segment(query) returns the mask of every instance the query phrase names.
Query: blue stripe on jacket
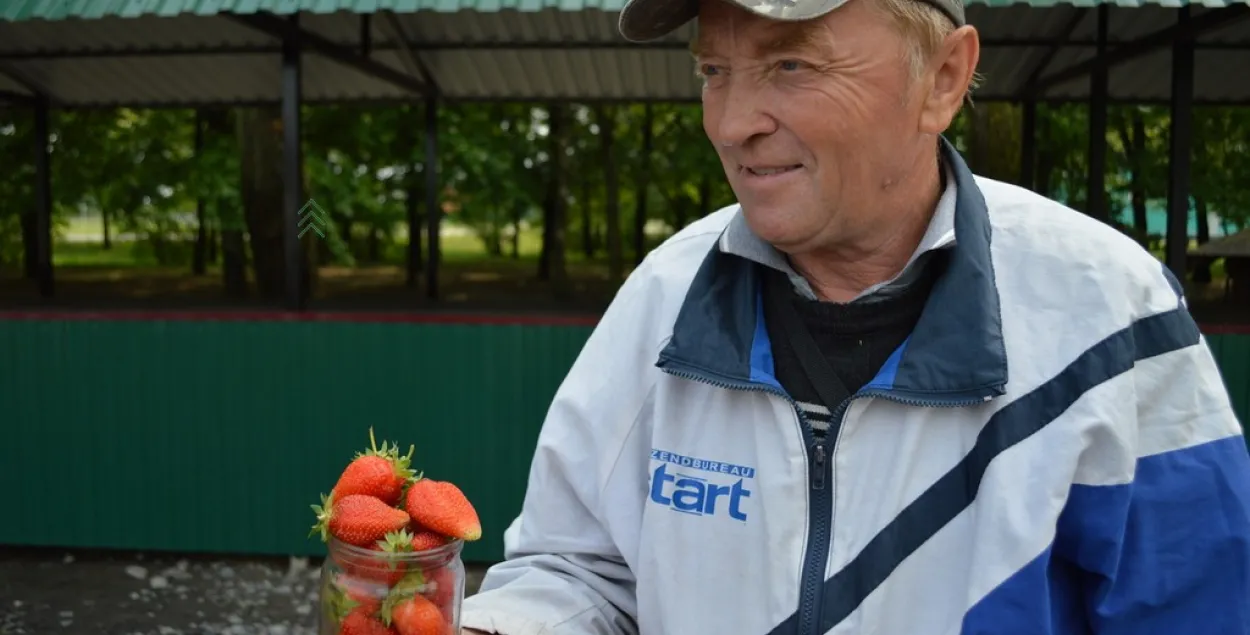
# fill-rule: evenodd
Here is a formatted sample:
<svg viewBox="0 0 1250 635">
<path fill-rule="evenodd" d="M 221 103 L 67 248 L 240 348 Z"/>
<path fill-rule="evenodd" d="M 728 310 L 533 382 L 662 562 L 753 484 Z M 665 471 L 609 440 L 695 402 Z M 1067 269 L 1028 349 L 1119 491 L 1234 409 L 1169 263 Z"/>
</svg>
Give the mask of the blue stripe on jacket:
<svg viewBox="0 0 1250 635">
<path fill-rule="evenodd" d="M 1072 485 L 1052 546 L 972 607 L 964 619 L 962 635 L 1177 635 L 1250 635 L 1250 491 L 1250 455 L 1241 434 L 1140 458 L 1132 482 L 1108 486 Z M 1196 326 L 1182 308 L 1138 322 L 1133 329 L 1137 360 L 1199 344 Z"/>
<path fill-rule="evenodd" d="M 1250 599 L 1245 595 L 1250 583 L 1250 456 L 1240 435 L 1140 459 L 1132 483 L 1108 486 L 1073 485 L 1052 547 L 988 595 L 966 615 L 962 635 L 1178 635 L 1243 635 L 1250 632 Z"/>
</svg>

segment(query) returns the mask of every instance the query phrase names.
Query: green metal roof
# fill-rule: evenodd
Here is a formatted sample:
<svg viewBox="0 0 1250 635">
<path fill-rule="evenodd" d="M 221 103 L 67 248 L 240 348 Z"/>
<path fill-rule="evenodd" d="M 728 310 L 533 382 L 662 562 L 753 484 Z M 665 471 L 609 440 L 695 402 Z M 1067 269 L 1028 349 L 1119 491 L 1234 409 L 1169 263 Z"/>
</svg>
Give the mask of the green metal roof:
<svg viewBox="0 0 1250 635">
<path fill-rule="evenodd" d="M 36 19 L 59 20 L 70 18 L 95 19 L 106 17 L 134 18 L 144 16 L 170 17 L 185 14 L 205 16 L 228 12 L 242 14 L 265 12 L 283 15 L 299 13 L 323 14 L 343 12 L 368 14 L 383 11 L 410 13 L 421 11 L 448 12 L 464 11 L 495 12 L 509 10 L 529 12 L 551 9 L 563 11 L 579 11 L 589 9 L 619 12 L 624 0 L 10 0 L 0 4 L 0 20 L 15 21 Z"/>
<path fill-rule="evenodd" d="M 269 103 L 279 100 L 281 36 L 248 26 L 248 20 L 301 12 L 300 29 L 383 70 L 371 74 L 322 52 L 304 52 L 303 96 L 308 102 L 409 101 L 420 98 L 401 81 L 387 81 L 386 74 L 417 77 L 416 65 L 426 67 L 446 99 L 696 101 L 700 93 L 685 44 L 694 32 L 691 24 L 654 43 L 626 43 L 616 31 L 617 12 L 625 0 L 0 0 L 0 100 L 43 93 L 57 106 L 179 106 Z M 1045 62 L 1043 76 L 1076 67 L 1093 58 L 1096 21 L 1095 0 L 968 0 L 968 19 L 982 36 L 980 100 L 1018 99 L 1028 78 Z M 1250 104 L 1250 83 L 1244 80 L 1250 57 L 1250 0 L 1209 0 L 1193 9 L 1194 21 L 1225 20 L 1196 38 L 1195 98 L 1201 102 Z M 1152 53 L 1111 68 L 1109 90 L 1112 100 L 1164 102 L 1170 94 L 1170 54 L 1165 40 Z M 1109 47 L 1113 50 L 1176 25 L 1176 2 L 1169 0 L 1119 0 L 1110 8 Z M 1043 99 L 1083 99 L 1090 83 L 1080 74 L 1045 89 Z"/>
<path fill-rule="evenodd" d="M 144 16 L 170 17 L 184 14 L 206 16 L 226 12 L 244 14 L 263 12 L 285 15 L 300 13 L 323 14 L 342 12 L 366 14 L 384 11 L 411 13 L 422 11 L 445 12 L 469 11 L 484 12 L 512 11 L 531 12 L 551 9 L 563 11 L 601 10 L 615 12 L 621 9 L 625 0 L 8 0 L 0 4 L 0 20 L 13 22 L 32 19 L 59 20 L 70 18 L 95 19 L 106 17 L 134 18 Z M 1104 0 L 1121 8 L 1150 6 L 1175 7 L 1191 4 L 1212 8 L 1243 4 L 1250 4 L 1250 0 L 1203 0 L 1199 3 L 1175 0 Z M 1041 8 L 1063 5 L 1080 7 L 1097 6 L 1101 0 L 966 0 L 966 4 L 1002 7 L 1020 4 Z"/>
</svg>

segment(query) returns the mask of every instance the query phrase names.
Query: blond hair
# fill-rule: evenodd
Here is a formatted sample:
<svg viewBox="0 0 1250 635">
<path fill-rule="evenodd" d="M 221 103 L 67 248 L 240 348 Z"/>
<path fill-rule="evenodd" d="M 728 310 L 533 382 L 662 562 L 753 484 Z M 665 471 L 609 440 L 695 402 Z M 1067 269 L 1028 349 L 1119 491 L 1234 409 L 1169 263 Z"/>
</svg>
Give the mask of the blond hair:
<svg viewBox="0 0 1250 635">
<path fill-rule="evenodd" d="M 908 47 L 906 60 L 909 65 L 914 78 L 919 78 L 932 58 L 949 35 L 955 30 L 956 26 L 948 16 L 930 3 L 917 0 L 875 0 L 874 5 L 885 12 L 895 23 Z M 974 72 L 969 91 L 975 89 L 980 81 L 980 75 Z"/>
</svg>

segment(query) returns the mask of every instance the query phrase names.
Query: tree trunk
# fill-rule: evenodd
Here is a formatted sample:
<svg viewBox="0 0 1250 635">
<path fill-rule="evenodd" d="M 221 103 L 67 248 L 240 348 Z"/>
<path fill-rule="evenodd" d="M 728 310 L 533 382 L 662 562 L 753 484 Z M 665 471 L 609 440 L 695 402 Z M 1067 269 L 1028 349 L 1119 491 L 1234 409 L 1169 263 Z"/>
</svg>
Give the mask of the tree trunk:
<svg viewBox="0 0 1250 635">
<path fill-rule="evenodd" d="M 409 219 L 408 236 L 410 253 L 413 260 L 411 265 L 414 273 L 421 273 L 424 269 L 424 262 L 422 241 L 425 216 L 422 212 L 419 202 L 424 194 L 421 181 L 420 174 L 414 170 L 410 170 L 406 185 L 406 213 Z"/>
<path fill-rule="evenodd" d="M 1144 170 L 1146 147 L 1146 140 L 1145 123 L 1141 113 L 1135 107 L 1132 111 L 1132 134 L 1133 140 L 1132 151 L 1133 155 L 1132 162 L 1132 199 L 1134 226 L 1140 233 L 1145 244 L 1149 243 L 1149 238 L 1146 188 Z"/>
<path fill-rule="evenodd" d="M 206 274 L 207 262 L 207 236 L 205 204 L 203 198 L 197 198 L 196 203 L 196 211 L 197 227 L 193 255 L 193 274 L 198 276 Z"/>
<path fill-rule="evenodd" d="M 1144 246 L 1149 246 L 1145 184 L 1143 171 L 1145 142 L 1144 122 L 1139 111 L 1135 107 L 1130 107 L 1129 121 L 1127 126 L 1124 118 L 1119 116 L 1115 117 L 1116 130 L 1121 142 L 1130 174 L 1130 197 L 1133 217 L 1132 224 L 1134 237 Z"/>
<path fill-rule="evenodd" d="M 673 203 L 674 223 L 673 232 L 676 233 L 686 226 L 688 221 L 687 216 L 691 202 L 688 196 L 679 189 L 675 194 L 668 199 Z"/>
<path fill-rule="evenodd" d="M 24 254 L 24 274 L 27 279 L 36 279 L 38 270 L 38 262 L 36 246 L 37 242 L 36 211 L 35 206 L 31 205 L 29 210 L 21 214 L 20 221 Z"/>
<path fill-rule="evenodd" d="M 486 233 L 486 242 L 488 254 L 493 258 L 502 257 L 504 252 L 503 233 L 500 223 L 492 222 L 489 227 Z M 491 210 L 491 218 L 498 218 L 498 209 Z"/>
<path fill-rule="evenodd" d="M 110 215 L 108 209 L 102 209 L 101 217 L 102 223 L 102 248 L 105 250 L 109 250 L 112 248 L 110 220 Z"/>
<path fill-rule="evenodd" d="M 381 258 L 381 232 L 375 223 L 370 223 L 368 227 L 366 262 L 373 264 L 380 262 Z"/>
<path fill-rule="evenodd" d="M 567 209 L 565 140 L 567 111 L 563 104 L 553 104 L 549 110 L 550 115 L 549 132 L 551 163 L 551 192 L 550 215 L 544 249 L 547 255 L 549 278 L 552 284 L 552 290 L 557 299 L 564 299 L 568 297 L 570 290 L 565 254 Z"/>
<path fill-rule="evenodd" d="M 233 298 L 241 298 L 246 296 L 248 292 L 246 269 L 247 261 L 244 237 L 242 229 L 226 229 L 221 232 L 221 245 L 223 285 L 227 296 Z"/>
<path fill-rule="evenodd" d="M 1210 230 L 1207 204 L 1205 198 L 1195 197 L 1197 240 L 1198 245 L 1204 244 L 1210 240 Z M 1204 259 L 1202 264 L 1196 267 L 1193 275 L 1194 283 L 1207 284 L 1212 281 L 1212 275 L 1210 269 L 1210 261 Z"/>
<path fill-rule="evenodd" d="M 253 270 L 259 294 L 265 298 L 281 298 L 284 294 L 285 267 L 283 235 L 283 176 L 281 168 L 281 120 L 278 108 L 245 108 L 238 111 L 238 130 L 240 149 L 241 180 L 240 191 L 246 225 L 250 240 Z"/>
<path fill-rule="evenodd" d="M 522 231 L 522 217 L 524 210 L 524 205 L 514 202 L 512 210 L 512 224 L 513 228 L 512 241 L 512 256 L 514 260 L 519 259 L 520 239 Z"/>
<path fill-rule="evenodd" d="M 595 249 L 594 238 L 592 231 L 591 218 L 590 185 L 589 170 L 581 170 L 580 179 L 581 183 L 581 194 L 580 201 L 582 240 L 583 253 L 587 259 L 593 258 Z"/>
<path fill-rule="evenodd" d="M 652 107 L 649 103 L 644 106 L 643 133 L 640 165 L 637 174 L 637 181 L 635 185 L 635 199 L 636 203 L 633 224 L 634 262 L 636 266 L 641 263 L 646 253 L 646 243 L 645 228 L 647 220 L 647 205 L 650 181 L 653 126 Z"/>
<path fill-rule="evenodd" d="M 609 263 L 609 280 L 614 284 L 622 280 L 624 268 L 620 210 L 620 197 L 619 176 L 615 158 L 614 145 L 616 129 L 616 112 L 614 107 L 601 105 L 596 108 L 596 116 L 599 127 L 601 164 L 605 177 L 606 244 Z"/>
<path fill-rule="evenodd" d="M 208 235 L 206 247 L 206 259 L 209 264 L 215 264 L 218 262 L 219 252 L 218 248 L 220 237 L 218 230 L 214 227 L 210 227 L 208 231 Z"/>
<path fill-rule="evenodd" d="M 1035 191 L 1044 196 L 1052 197 L 1052 178 L 1056 164 L 1056 157 L 1054 151 L 1047 142 L 1037 143 L 1037 178 L 1035 184 Z M 1038 140 L 1046 140 L 1049 123 L 1050 110 L 1039 107 L 1037 122 Z"/>
<path fill-rule="evenodd" d="M 705 172 L 701 177 L 699 189 L 699 201 L 700 217 L 705 217 L 712 212 L 711 197 L 711 180 L 709 175 Z"/>
<path fill-rule="evenodd" d="M 542 281 L 550 280 L 551 245 L 553 241 L 552 230 L 554 226 L 555 184 L 555 177 L 549 173 L 547 177 L 546 188 L 542 208 L 542 226 L 538 274 L 538 279 Z"/>
<path fill-rule="evenodd" d="M 989 110 L 985 105 L 971 109 L 969 113 L 971 118 L 969 151 L 969 168 L 975 173 L 986 173 L 988 160 L 990 155 L 989 145 L 991 141 Z"/>
</svg>

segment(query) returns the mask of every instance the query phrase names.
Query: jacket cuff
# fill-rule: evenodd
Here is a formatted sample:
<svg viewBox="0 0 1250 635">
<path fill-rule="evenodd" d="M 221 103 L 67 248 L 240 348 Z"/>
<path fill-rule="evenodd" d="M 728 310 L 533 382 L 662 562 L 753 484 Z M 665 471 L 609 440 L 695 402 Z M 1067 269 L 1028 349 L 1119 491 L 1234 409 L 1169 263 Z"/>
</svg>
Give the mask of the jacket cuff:
<svg viewBox="0 0 1250 635">
<path fill-rule="evenodd" d="M 463 611 L 460 617 L 460 627 L 477 630 L 498 635 L 551 635 L 552 630 L 542 623 L 525 616 L 491 610 L 476 609 Z"/>
</svg>

